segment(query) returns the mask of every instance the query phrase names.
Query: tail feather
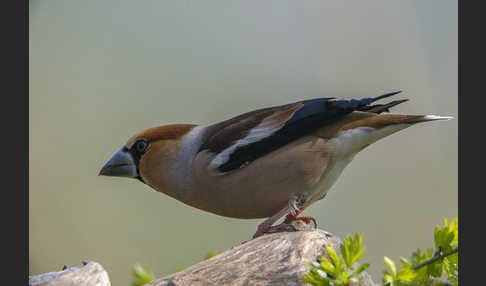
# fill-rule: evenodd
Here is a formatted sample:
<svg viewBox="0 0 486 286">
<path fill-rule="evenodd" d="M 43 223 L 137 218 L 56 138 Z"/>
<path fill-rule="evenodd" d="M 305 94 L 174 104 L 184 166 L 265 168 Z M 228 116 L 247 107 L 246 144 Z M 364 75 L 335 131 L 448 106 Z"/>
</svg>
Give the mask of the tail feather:
<svg viewBox="0 0 486 286">
<path fill-rule="evenodd" d="M 451 116 L 445 116 L 429 115 L 425 115 L 424 118 L 428 119 L 424 121 L 442 120 L 450 120 L 455 118 Z"/>
<path fill-rule="evenodd" d="M 378 96 L 374 98 L 371 98 L 374 100 L 371 102 L 374 102 L 381 99 L 386 98 L 400 93 L 403 91 L 399 90 L 401 91 L 397 91 L 391 92 Z"/>
<path fill-rule="evenodd" d="M 439 120 L 449 120 L 454 118 L 447 116 L 425 115 L 412 115 L 390 114 L 379 114 L 372 116 L 368 117 L 354 121 L 347 124 L 341 129 L 345 130 L 360 127 L 370 127 L 380 129 L 392 125 L 403 125 L 410 126 L 414 124 L 423 122 Z"/>
<path fill-rule="evenodd" d="M 400 93 L 403 91 L 393 91 L 395 92 L 390 92 L 376 97 L 370 98 L 364 98 L 359 100 L 359 103 L 360 107 L 363 107 L 368 105 L 381 99 L 383 99 Z"/>
<path fill-rule="evenodd" d="M 401 99 L 403 100 L 399 100 L 393 101 L 387 104 L 378 104 L 376 105 L 366 106 L 360 109 L 360 111 L 364 111 L 368 112 L 375 113 L 379 114 L 383 112 L 391 112 L 388 110 L 392 107 L 402 103 L 408 101 L 408 99 Z"/>
<path fill-rule="evenodd" d="M 364 98 L 357 100 L 358 99 L 344 100 L 337 100 L 335 101 L 329 98 L 330 102 L 337 107 L 344 109 L 361 111 L 377 110 L 373 113 L 380 113 L 386 111 L 391 107 L 408 100 L 399 100 L 386 104 L 369 105 L 376 101 L 401 93 L 401 91 L 395 91 L 371 98 Z"/>
<path fill-rule="evenodd" d="M 365 113 L 367 117 L 353 121 L 343 125 L 332 137 L 334 141 L 335 151 L 346 156 L 350 154 L 355 154 L 375 142 L 381 139 L 399 131 L 405 129 L 418 123 L 437 120 L 448 120 L 452 117 L 447 117 L 431 115 L 410 115 L 388 114 L 375 114 Z"/>
<path fill-rule="evenodd" d="M 365 98 L 360 100 L 360 107 L 356 110 L 370 112 L 379 114 L 380 113 L 385 112 L 389 112 L 390 108 L 404 102 L 408 101 L 408 99 L 397 100 L 386 104 L 381 104 L 369 105 L 376 101 L 395 95 L 402 92 L 403 91 L 394 91 L 396 92 L 391 92 L 372 98 Z"/>
</svg>

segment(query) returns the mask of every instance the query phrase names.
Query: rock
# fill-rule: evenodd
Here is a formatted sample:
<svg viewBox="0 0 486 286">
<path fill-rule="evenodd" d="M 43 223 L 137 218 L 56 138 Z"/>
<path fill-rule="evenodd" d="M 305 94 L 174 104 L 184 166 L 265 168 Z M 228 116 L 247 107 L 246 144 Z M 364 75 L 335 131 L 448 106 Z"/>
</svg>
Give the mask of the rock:
<svg viewBox="0 0 486 286">
<path fill-rule="evenodd" d="M 315 229 L 300 221 L 294 221 L 294 227 L 300 231 L 283 232 L 268 234 L 249 241 L 245 242 L 207 260 L 194 265 L 183 271 L 158 279 L 145 285 L 149 286 L 216 285 L 305 285 L 301 281 L 309 270 L 309 264 L 317 261 L 322 255 L 327 256 L 326 246 L 330 245 L 339 253 L 340 240 L 331 234 L 319 229 Z M 375 286 L 368 273 L 364 272 L 360 274 L 360 283 L 355 286 Z"/>
<path fill-rule="evenodd" d="M 51 272 L 38 275 L 29 276 L 29 286 L 111 286 L 108 274 L 102 266 L 98 262 L 83 261 L 83 265 L 71 267 L 57 272 Z"/>
<path fill-rule="evenodd" d="M 310 268 L 310 263 L 317 262 L 321 256 L 327 256 L 326 246 L 331 245 L 339 254 L 339 245 L 341 241 L 336 237 L 329 233 L 299 221 L 294 221 L 288 232 L 271 233 L 243 243 L 209 259 L 194 265 L 180 272 L 150 282 L 145 286 L 166 286 L 239 285 L 305 285 L 301 282 Z M 42 274 L 29 277 L 29 286 L 111 286 L 108 275 L 101 265 L 95 262 L 83 261 L 83 265 L 69 268 L 61 271 Z M 371 278 L 365 271 L 359 275 L 360 282 L 350 286 L 375 286 Z"/>
</svg>

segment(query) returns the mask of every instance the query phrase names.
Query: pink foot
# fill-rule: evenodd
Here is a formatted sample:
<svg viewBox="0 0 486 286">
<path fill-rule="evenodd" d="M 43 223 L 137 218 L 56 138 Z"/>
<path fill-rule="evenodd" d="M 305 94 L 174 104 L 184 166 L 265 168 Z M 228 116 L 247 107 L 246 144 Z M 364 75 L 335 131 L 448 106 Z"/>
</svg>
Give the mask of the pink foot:
<svg viewBox="0 0 486 286">
<path fill-rule="evenodd" d="M 271 229 L 273 224 L 282 217 L 288 213 L 288 208 L 286 207 L 267 219 L 260 224 L 259 225 L 256 232 L 255 233 L 252 238 L 256 238 L 261 236 L 270 229 Z"/>
<path fill-rule="evenodd" d="M 264 221 L 258 226 L 257 230 L 253 236 L 252 239 L 262 236 L 265 232 L 269 232 L 290 231 L 288 230 L 294 231 L 296 230 L 294 226 L 289 223 L 295 220 L 300 220 L 308 224 L 312 221 L 317 229 L 317 224 L 315 219 L 311 217 L 302 216 L 304 217 L 297 217 L 306 207 L 304 207 L 299 210 L 293 215 L 289 214 L 289 210 L 287 206 L 277 213 L 270 217 Z M 283 216 L 286 215 L 284 222 L 275 226 L 271 226 L 278 220 Z"/>
<path fill-rule="evenodd" d="M 254 234 L 253 238 L 255 238 L 261 236 L 265 233 L 272 233 L 288 231 L 296 231 L 296 228 L 292 225 L 288 223 L 284 222 L 283 223 L 273 226 L 267 226 L 262 223 L 259 226 L 256 233 Z"/>
<path fill-rule="evenodd" d="M 307 224 L 308 224 L 312 221 L 314 225 L 315 228 L 317 228 L 317 224 L 315 219 L 312 217 L 305 216 L 299 217 L 297 215 L 293 216 L 290 214 L 288 214 L 285 219 L 284 223 L 289 223 L 292 221 L 299 220 L 304 222 Z"/>
<path fill-rule="evenodd" d="M 269 229 L 270 229 L 273 223 L 269 223 L 266 221 L 265 221 L 260 224 L 259 225 L 256 232 L 255 233 L 252 238 L 254 238 L 253 239 L 261 236 Z"/>
</svg>

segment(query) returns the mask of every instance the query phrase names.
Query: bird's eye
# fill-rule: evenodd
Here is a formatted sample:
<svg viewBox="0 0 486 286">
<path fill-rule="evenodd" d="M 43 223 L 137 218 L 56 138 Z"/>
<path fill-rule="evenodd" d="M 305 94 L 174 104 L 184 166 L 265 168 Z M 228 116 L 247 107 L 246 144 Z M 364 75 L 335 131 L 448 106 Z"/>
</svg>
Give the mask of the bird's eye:
<svg viewBox="0 0 486 286">
<path fill-rule="evenodd" d="M 148 143 L 146 141 L 140 140 L 142 141 L 138 141 L 135 146 L 137 152 L 141 153 L 145 152 L 146 148 L 148 147 Z"/>
</svg>

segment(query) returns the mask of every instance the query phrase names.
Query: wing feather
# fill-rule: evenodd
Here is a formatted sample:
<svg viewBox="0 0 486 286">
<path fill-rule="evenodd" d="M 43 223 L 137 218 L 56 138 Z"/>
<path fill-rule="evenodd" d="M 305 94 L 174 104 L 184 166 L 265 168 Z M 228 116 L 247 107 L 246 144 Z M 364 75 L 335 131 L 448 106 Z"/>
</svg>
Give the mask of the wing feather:
<svg viewBox="0 0 486 286">
<path fill-rule="evenodd" d="M 397 93 L 391 93 L 372 98 L 345 100 L 333 100 L 333 98 L 320 98 L 296 102 L 289 104 L 252 111 L 214 125 L 208 126 L 206 136 L 198 152 L 206 150 L 216 155 L 209 164 L 210 168 L 222 173 L 240 168 L 264 155 L 277 149 L 294 140 L 311 133 L 320 128 L 342 118 L 353 111 L 368 110 L 383 112 L 385 108 L 379 108 L 383 105 L 375 106 L 370 104 L 379 99 L 390 96 Z"/>
</svg>

